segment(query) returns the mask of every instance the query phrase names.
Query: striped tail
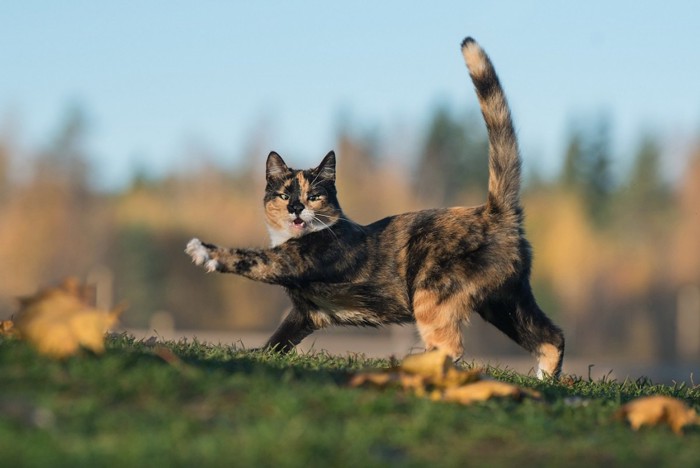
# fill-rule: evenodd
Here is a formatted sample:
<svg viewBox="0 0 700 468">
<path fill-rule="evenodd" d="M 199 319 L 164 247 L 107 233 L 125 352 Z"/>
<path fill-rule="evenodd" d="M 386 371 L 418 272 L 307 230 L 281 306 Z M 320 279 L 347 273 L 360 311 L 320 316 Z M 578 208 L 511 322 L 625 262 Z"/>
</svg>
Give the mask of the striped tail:
<svg viewBox="0 0 700 468">
<path fill-rule="evenodd" d="M 521 174 L 521 163 L 517 140 L 508 104 L 505 95 L 490 59 L 474 39 L 466 37 L 461 45 L 463 55 L 477 94 L 481 109 L 487 128 L 489 140 L 489 193 L 487 207 L 492 213 L 511 212 L 519 212 L 519 198 Z"/>
</svg>

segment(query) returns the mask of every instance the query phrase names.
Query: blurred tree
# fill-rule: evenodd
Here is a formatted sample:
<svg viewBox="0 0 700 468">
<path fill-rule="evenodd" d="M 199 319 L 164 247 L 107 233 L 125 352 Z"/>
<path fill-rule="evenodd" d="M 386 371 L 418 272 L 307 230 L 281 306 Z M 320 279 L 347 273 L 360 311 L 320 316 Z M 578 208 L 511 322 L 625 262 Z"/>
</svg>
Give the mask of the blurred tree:
<svg viewBox="0 0 700 468">
<path fill-rule="evenodd" d="M 380 195 L 382 187 L 386 182 L 381 179 L 381 171 L 378 162 L 376 142 L 370 137 L 362 135 L 357 135 L 346 126 L 342 126 L 338 130 L 335 146 L 337 155 L 337 167 L 338 173 L 337 184 L 341 205 L 350 217 L 362 223 L 369 223 L 388 214 L 384 209 L 384 201 Z M 368 186 L 369 180 L 376 180 L 380 185 Z M 320 157 L 315 157 L 311 164 L 316 165 L 320 161 Z"/>
<path fill-rule="evenodd" d="M 157 237 L 153 230 L 144 225 L 131 225 L 120 228 L 113 247 L 114 256 L 112 260 L 116 276 L 116 291 L 117 297 L 124 298 L 129 302 L 129 313 L 124 316 L 124 323 L 129 326 L 145 327 L 153 313 L 165 307 L 166 285 L 168 276 L 167 265 L 167 259 L 172 253 L 163 251 L 163 244 Z"/>
<path fill-rule="evenodd" d="M 675 198 L 675 206 L 677 210 L 677 217 L 674 223 L 669 248 L 673 256 L 673 275 L 677 280 L 678 284 L 693 284 L 700 285 L 700 208 L 698 204 L 700 197 L 700 143 L 691 155 L 681 177 Z"/>
<path fill-rule="evenodd" d="M 611 125 L 608 116 L 602 115 L 586 127 L 582 129 L 580 125 L 576 125 L 570 130 L 565 152 L 565 158 L 560 180 L 564 188 L 575 191 L 584 199 L 587 210 L 591 219 L 598 224 L 605 224 L 608 220 L 610 207 L 609 203 L 614 186 L 610 170 L 611 156 Z"/>
<path fill-rule="evenodd" d="M 72 106 L 66 113 L 52 142 L 39 156 L 36 166 L 35 176 L 41 181 L 50 180 L 57 184 L 70 189 L 72 193 L 81 197 L 89 191 L 88 180 L 89 170 L 87 152 L 85 145 L 88 123 L 86 113 L 78 106 Z"/>
<path fill-rule="evenodd" d="M 13 180 L 8 193 L 0 206 L 0 263 L 13 274 L 3 276 L 0 293 L 14 296 L 30 291 L 39 285 L 53 282 L 68 275 L 83 276 L 95 267 L 103 264 L 103 253 L 108 249 L 112 214 L 105 199 L 89 191 L 85 142 L 86 118 L 78 108 L 69 111 L 60 122 L 55 137 L 39 155 L 30 154 L 24 162 L 32 177 Z M 13 157 L 23 153 L 10 146 Z"/>
<path fill-rule="evenodd" d="M 103 217 L 102 200 L 90 189 L 89 178 L 88 151 L 86 147 L 88 117 L 80 106 L 74 105 L 65 112 L 49 145 L 37 155 L 34 170 L 34 179 L 28 189 L 31 194 L 23 202 L 37 218 L 32 223 L 35 230 L 42 231 L 41 236 L 48 240 L 46 247 L 49 251 L 45 255 L 43 266 L 44 273 L 48 281 L 67 274 L 82 274 L 100 261 L 82 252 L 96 253 L 105 251 L 104 236 L 97 234 L 104 231 L 108 221 Z"/>
<path fill-rule="evenodd" d="M 11 156 L 9 146 L 4 140 L 0 140 L 0 202 L 9 194 L 10 174 L 9 175 L 10 158 Z"/>
<path fill-rule="evenodd" d="M 663 179 L 660 166 L 661 148 L 656 138 L 650 132 L 641 135 L 635 151 L 631 167 L 626 173 L 626 177 L 616 191 L 611 204 L 612 208 L 612 214 L 615 220 L 612 230 L 617 232 L 621 237 L 630 241 L 634 239 L 641 243 L 651 244 L 657 242 L 670 227 L 669 222 L 672 218 L 674 212 L 670 189 Z"/>
<path fill-rule="evenodd" d="M 613 192 L 613 182 L 610 170 L 612 156 L 611 141 L 611 127 L 610 120 L 604 116 L 596 122 L 588 151 L 588 165 L 586 191 L 588 206 L 594 220 L 598 222 L 606 222 L 609 211 L 609 199 Z"/>
<path fill-rule="evenodd" d="M 17 116 L 11 112 L 0 118 L 0 202 L 9 197 L 15 181 L 16 169 L 15 164 L 19 162 L 22 158 L 18 154 L 18 141 L 20 125 Z"/>
<path fill-rule="evenodd" d="M 429 123 L 424 145 L 419 157 L 415 186 L 419 196 L 437 205 L 465 204 L 463 197 L 466 192 L 478 193 L 484 198 L 488 183 L 488 141 L 484 126 L 479 116 L 472 112 L 461 118 L 455 116 L 445 105 L 436 108 Z"/>
<path fill-rule="evenodd" d="M 663 207 L 668 201 L 669 191 L 661 176 L 660 163 L 661 151 L 659 143 L 653 135 L 646 133 L 641 139 L 634 160 L 630 175 L 625 187 L 625 194 L 629 201 L 628 204 L 636 206 L 638 211 L 643 214 Z"/>
<path fill-rule="evenodd" d="M 583 184 L 583 152 L 583 141 L 584 137 L 582 131 L 576 126 L 569 130 L 568 140 L 564 156 L 564 164 L 562 169 L 562 173 L 560 177 L 562 185 L 566 188 L 580 189 Z"/>
</svg>

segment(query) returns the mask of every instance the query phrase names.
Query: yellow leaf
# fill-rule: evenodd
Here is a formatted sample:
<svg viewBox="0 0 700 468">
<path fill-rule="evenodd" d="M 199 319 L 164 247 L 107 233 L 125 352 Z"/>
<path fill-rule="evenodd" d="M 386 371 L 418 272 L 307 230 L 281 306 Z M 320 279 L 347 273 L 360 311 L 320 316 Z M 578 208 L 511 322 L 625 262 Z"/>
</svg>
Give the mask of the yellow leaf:
<svg viewBox="0 0 700 468">
<path fill-rule="evenodd" d="M 454 368 L 452 358 L 445 352 L 441 350 L 435 350 L 424 353 L 407 356 L 402 362 L 400 368 L 404 372 L 410 374 L 419 375 L 438 380 L 443 379 L 449 369 Z"/>
<path fill-rule="evenodd" d="M 455 367 L 448 369 L 443 378 L 433 383 L 437 386 L 444 388 L 458 387 L 463 385 L 481 380 L 482 376 L 482 369 L 466 370 L 460 370 Z"/>
<path fill-rule="evenodd" d="M 396 374 L 389 372 L 362 372 L 354 375 L 348 384 L 352 387 L 357 387 L 367 385 L 367 384 L 383 388 L 390 384 L 391 382 L 396 380 Z"/>
<path fill-rule="evenodd" d="M 403 389 L 408 390 L 413 390 L 417 396 L 424 396 L 426 392 L 426 389 L 429 384 L 430 380 L 429 378 L 419 374 L 413 374 L 402 372 L 398 374 L 398 379 Z"/>
<path fill-rule="evenodd" d="M 678 399 L 666 396 L 654 395 L 656 396 L 642 397 L 634 400 L 626 404 L 619 409 L 616 415 L 619 418 L 628 420 L 632 429 L 637 430 L 644 425 L 654 426 L 662 424 L 668 424 L 674 433 L 681 435 L 683 432 L 683 427 L 692 424 L 700 424 L 700 421 L 695 411 L 687 406 L 684 402 Z"/>
<path fill-rule="evenodd" d="M 484 380 L 457 387 L 447 388 L 443 394 L 443 401 L 456 402 L 463 404 L 470 404 L 476 402 L 484 401 L 496 397 L 510 397 L 518 400 L 522 398 L 525 393 L 520 387 L 510 384 L 498 381 L 488 380 Z"/>
<path fill-rule="evenodd" d="M 104 352 L 104 333 L 115 324 L 123 309 L 118 308 L 109 312 L 96 309 L 88 305 L 92 295 L 91 288 L 80 284 L 76 279 L 68 278 L 60 286 L 43 289 L 33 296 L 21 299 L 21 308 L 16 317 L 16 325 L 21 337 L 32 343 L 41 353 L 58 358 L 62 358 L 76 353 L 81 346 L 89 349 L 96 353 Z"/>
<path fill-rule="evenodd" d="M 469 371 L 457 369 L 451 358 L 444 352 L 438 350 L 409 356 L 404 359 L 400 366 L 381 371 L 360 372 L 354 375 L 349 382 L 350 386 L 356 387 L 369 384 L 377 387 L 384 388 L 395 383 L 405 390 L 409 390 L 419 397 L 426 397 L 434 401 L 447 401 L 468 404 L 496 397 L 511 397 L 519 400 L 524 396 L 535 398 L 540 398 L 540 394 L 536 391 L 497 381 L 489 380 L 482 380 L 482 370 L 478 369 Z"/>
<path fill-rule="evenodd" d="M 407 356 L 398 367 L 380 371 L 361 372 L 354 375 L 349 382 L 350 386 L 356 387 L 366 385 L 370 385 L 383 388 L 396 383 L 406 390 L 413 390 L 417 396 L 427 396 L 430 389 L 455 387 L 479 380 L 481 376 L 481 370 L 466 371 L 457 369 L 454 365 L 451 357 L 444 352 L 439 350 Z"/>
<path fill-rule="evenodd" d="M 456 368 L 451 358 L 446 352 L 439 350 L 436 350 L 425 353 L 407 356 L 401 364 L 400 369 L 403 372 L 412 375 L 417 375 L 423 377 L 423 384 L 436 386 L 442 388 L 456 387 L 467 383 L 476 381 L 480 379 L 482 371 L 479 369 L 468 371 Z"/>
<path fill-rule="evenodd" d="M 17 336 L 18 334 L 17 330 L 14 326 L 13 320 L 2 320 L 0 323 L 0 336 Z"/>
<path fill-rule="evenodd" d="M 445 388 L 458 386 L 481 379 L 481 370 L 466 371 L 457 369 L 454 365 L 452 360 L 445 352 L 437 350 L 429 352 L 407 356 L 403 361 L 400 366 L 386 370 L 380 371 L 361 372 L 352 377 L 349 384 L 354 387 L 368 384 L 382 388 L 396 383 L 405 389 L 412 389 L 420 396 L 424 395 L 429 387 Z"/>
</svg>

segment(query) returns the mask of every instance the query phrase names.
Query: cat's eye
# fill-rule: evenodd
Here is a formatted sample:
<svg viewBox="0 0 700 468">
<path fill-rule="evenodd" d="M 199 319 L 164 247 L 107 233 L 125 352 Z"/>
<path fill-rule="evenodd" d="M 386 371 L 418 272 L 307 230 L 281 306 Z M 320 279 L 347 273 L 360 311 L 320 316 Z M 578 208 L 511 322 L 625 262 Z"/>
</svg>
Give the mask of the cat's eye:
<svg viewBox="0 0 700 468">
<path fill-rule="evenodd" d="M 281 199 L 287 201 L 285 200 L 289 200 L 290 196 L 284 193 L 278 193 L 277 196 Z"/>
<path fill-rule="evenodd" d="M 317 201 L 321 199 L 321 196 L 319 195 L 309 195 L 308 197 L 308 201 L 312 202 Z"/>
</svg>

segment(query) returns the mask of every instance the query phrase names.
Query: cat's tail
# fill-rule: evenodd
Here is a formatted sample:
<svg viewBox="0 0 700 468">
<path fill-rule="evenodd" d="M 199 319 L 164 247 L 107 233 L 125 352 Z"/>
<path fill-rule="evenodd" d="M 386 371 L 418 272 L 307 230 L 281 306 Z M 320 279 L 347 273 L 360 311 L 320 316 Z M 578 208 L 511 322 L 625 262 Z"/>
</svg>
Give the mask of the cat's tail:
<svg viewBox="0 0 700 468">
<path fill-rule="evenodd" d="M 489 177 L 487 210 L 500 213 L 506 212 L 513 213 L 519 212 L 519 199 L 521 171 L 521 163 L 516 135 L 507 101 L 495 70 L 488 56 L 473 38 L 468 37 L 463 40 L 461 46 L 463 55 L 477 94 L 484 119 L 487 127 L 489 142 Z"/>
</svg>

